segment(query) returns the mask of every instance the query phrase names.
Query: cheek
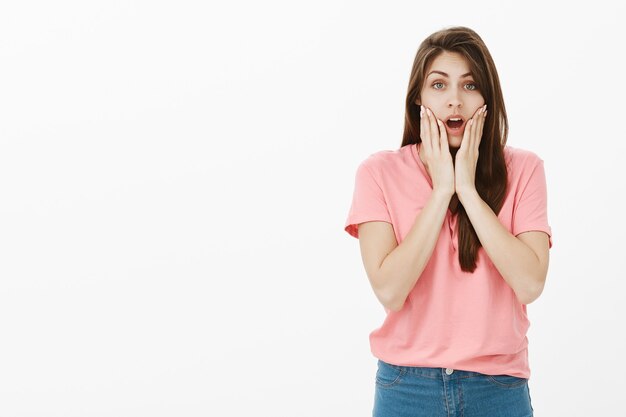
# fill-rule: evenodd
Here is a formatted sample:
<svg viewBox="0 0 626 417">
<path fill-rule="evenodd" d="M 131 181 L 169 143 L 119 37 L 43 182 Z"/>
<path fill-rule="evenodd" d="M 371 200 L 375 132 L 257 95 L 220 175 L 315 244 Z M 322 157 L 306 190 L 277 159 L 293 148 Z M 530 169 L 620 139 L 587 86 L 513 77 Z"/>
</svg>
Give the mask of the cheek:
<svg viewBox="0 0 626 417">
<path fill-rule="evenodd" d="M 479 96 L 476 100 L 476 109 L 477 109 L 483 106 L 486 102 L 482 96 Z"/>
<path fill-rule="evenodd" d="M 431 95 L 427 94 L 423 94 L 421 102 L 424 106 L 429 108 L 434 111 L 435 110 L 439 107 L 438 100 L 437 102 L 436 98 Z"/>
</svg>

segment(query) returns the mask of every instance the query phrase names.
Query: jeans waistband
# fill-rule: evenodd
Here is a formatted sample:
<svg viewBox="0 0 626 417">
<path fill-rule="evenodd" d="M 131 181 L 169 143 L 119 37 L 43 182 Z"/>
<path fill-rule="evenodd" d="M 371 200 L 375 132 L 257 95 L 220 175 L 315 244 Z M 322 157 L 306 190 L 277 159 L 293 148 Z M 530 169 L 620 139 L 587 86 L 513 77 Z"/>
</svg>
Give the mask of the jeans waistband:
<svg viewBox="0 0 626 417">
<path fill-rule="evenodd" d="M 478 372 L 451 368 L 427 367 L 411 366 L 390 364 L 379 359 L 379 364 L 396 368 L 403 370 L 405 374 L 410 374 L 433 379 L 447 380 L 481 376 L 486 376 L 483 374 Z"/>
</svg>

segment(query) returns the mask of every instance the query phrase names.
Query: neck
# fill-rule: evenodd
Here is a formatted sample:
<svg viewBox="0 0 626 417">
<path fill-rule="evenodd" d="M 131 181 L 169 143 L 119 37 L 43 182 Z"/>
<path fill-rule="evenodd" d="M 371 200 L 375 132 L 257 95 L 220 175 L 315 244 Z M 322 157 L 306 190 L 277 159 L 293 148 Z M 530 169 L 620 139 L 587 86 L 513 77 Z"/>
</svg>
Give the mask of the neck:
<svg viewBox="0 0 626 417">
<path fill-rule="evenodd" d="M 454 165 L 456 155 L 459 149 L 460 148 L 453 147 L 449 147 L 449 150 L 452 157 L 453 163 Z M 420 158 L 420 160 L 421 158 L 423 163 L 425 162 L 422 157 L 421 153 L 419 153 Z M 421 145 L 419 146 L 423 148 L 423 144 L 419 144 Z"/>
<path fill-rule="evenodd" d="M 455 162 L 455 158 L 457 153 L 459 149 L 460 148 L 450 147 L 449 149 L 452 157 L 453 165 Z"/>
</svg>

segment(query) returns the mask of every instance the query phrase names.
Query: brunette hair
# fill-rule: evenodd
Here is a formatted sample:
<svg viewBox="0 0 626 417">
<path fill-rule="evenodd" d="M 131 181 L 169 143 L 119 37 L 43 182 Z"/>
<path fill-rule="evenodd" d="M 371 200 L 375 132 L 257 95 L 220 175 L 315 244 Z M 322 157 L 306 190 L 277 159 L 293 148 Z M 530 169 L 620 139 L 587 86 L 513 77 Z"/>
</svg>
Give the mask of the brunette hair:
<svg viewBox="0 0 626 417">
<path fill-rule="evenodd" d="M 484 42 L 476 32 L 466 27 L 457 26 L 444 29 L 431 34 L 421 43 L 416 54 L 411 72 L 406 100 L 405 127 L 401 146 L 421 143 L 420 133 L 420 114 L 421 92 L 423 87 L 426 71 L 434 59 L 445 51 L 461 54 L 466 60 L 479 90 L 487 105 L 489 116 L 485 119 L 476 170 L 475 185 L 478 193 L 481 197 L 497 215 L 501 210 L 506 193 L 507 181 L 507 171 L 504 153 L 508 132 L 508 122 L 498 74 L 493 60 Z M 463 271 L 472 272 L 476 269 L 476 262 L 481 244 L 463 206 L 459 203 L 456 212 L 458 216 L 457 224 L 458 234 L 459 262 Z"/>
</svg>

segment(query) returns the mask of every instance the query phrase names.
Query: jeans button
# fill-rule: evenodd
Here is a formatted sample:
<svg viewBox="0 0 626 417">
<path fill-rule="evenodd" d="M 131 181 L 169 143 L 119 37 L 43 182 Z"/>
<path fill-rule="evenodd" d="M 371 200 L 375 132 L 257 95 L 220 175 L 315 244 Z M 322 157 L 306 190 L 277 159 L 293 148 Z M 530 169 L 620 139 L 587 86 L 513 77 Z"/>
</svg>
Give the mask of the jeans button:
<svg viewBox="0 0 626 417">
<path fill-rule="evenodd" d="M 447 369 L 445 371 L 447 375 L 451 375 L 454 371 L 454 370 L 450 368 L 445 368 Z"/>
</svg>

